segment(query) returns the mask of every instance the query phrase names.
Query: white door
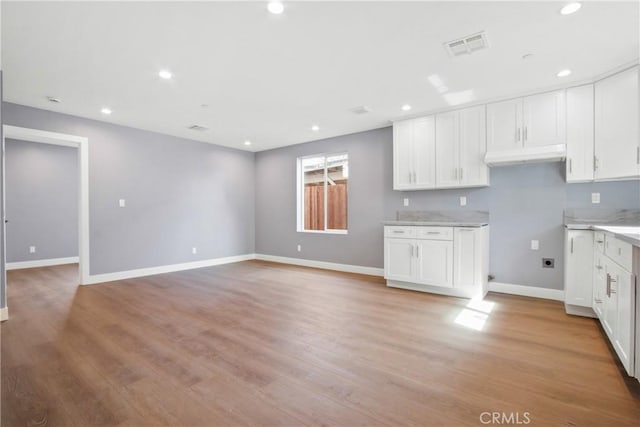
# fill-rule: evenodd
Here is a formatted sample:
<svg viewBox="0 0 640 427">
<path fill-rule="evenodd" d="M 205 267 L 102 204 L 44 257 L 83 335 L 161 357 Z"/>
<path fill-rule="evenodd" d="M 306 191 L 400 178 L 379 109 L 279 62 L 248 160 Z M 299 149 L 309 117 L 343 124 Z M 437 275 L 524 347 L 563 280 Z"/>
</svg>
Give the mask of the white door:
<svg viewBox="0 0 640 427">
<path fill-rule="evenodd" d="M 455 288 L 470 288 L 479 287 L 482 285 L 480 272 L 482 268 L 482 256 L 483 248 L 479 246 L 483 244 L 481 237 L 482 228 L 462 228 L 456 227 L 454 230 L 454 258 L 453 263 L 454 269 L 453 282 Z"/>
<path fill-rule="evenodd" d="M 458 112 L 456 111 L 436 115 L 435 121 L 436 139 L 436 184 L 437 188 L 456 187 L 459 185 L 459 155 L 458 138 L 459 134 L 458 123 Z"/>
<path fill-rule="evenodd" d="M 552 92 L 525 97 L 523 100 L 523 140 L 525 146 L 539 146 L 561 144 L 565 144 L 565 117 L 566 111 L 564 90 Z"/>
<path fill-rule="evenodd" d="M 416 278 L 415 282 L 432 286 L 453 287 L 453 241 L 431 240 L 416 240 L 417 248 L 417 261 Z"/>
<path fill-rule="evenodd" d="M 593 298 L 593 261 L 594 257 L 593 232 L 589 230 L 566 230 L 565 234 L 566 238 L 565 243 L 565 304 L 587 307 L 591 307 Z"/>
<path fill-rule="evenodd" d="M 612 273 L 611 292 L 615 292 L 617 296 L 617 305 L 616 326 L 614 334 L 614 346 L 619 357 L 623 365 L 629 374 L 633 375 L 631 354 L 633 339 L 633 323 L 635 320 L 634 313 L 632 310 L 634 306 L 633 302 L 632 281 L 631 273 L 616 265 L 616 273 L 614 277 Z"/>
<path fill-rule="evenodd" d="M 508 150 L 520 148 L 523 144 L 522 139 L 523 138 L 521 125 L 522 107 L 522 98 L 487 104 L 486 110 L 487 118 L 487 151 L 491 152 Z"/>
<path fill-rule="evenodd" d="M 412 150 L 415 174 L 415 179 L 413 187 L 421 189 L 434 188 L 436 180 L 435 141 L 435 120 L 434 116 L 428 116 L 419 118 L 413 120 L 413 152 Z"/>
<path fill-rule="evenodd" d="M 415 277 L 415 263 L 414 258 L 416 250 L 414 240 L 406 239 L 385 238 L 384 242 L 385 258 L 384 262 L 385 270 L 385 278 L 389 280 L 409 281 L 413 281 Z"/>
<path fill-rule="evenodd" d="M 459 111 L 459 181 L 461 186 L 476 186 L 489 185 L 489 171 L 484 159 L 486 152 L 486 124 L 485 105 L 469 108 Z"/>
<path fill-rule="evenodd" d="M 606 276 L 604 266 L 604 254 L 596 250 L 594 254 L 593 290 L 593 309 L 599 318 L 603 317 L 604 304 L 605 300 Z"/>
<path fill-rule="evenodd" d="M 411 120 L 393 123 L 393 167 L 394 189 L 398 190 L 410 188 L 412 184 L 413 180 L 412 156 L 411 152 L 412 148 L 413 126 Z"/>
<path fill-rule="evenodd" d="M 566 145 L 567 154 L 566 163 L 566 182 L 582 182 L 594 180 L 594 88 L 592 84 L 578 87 L 567 89 L 566 97 L 567 109 L 567 123 L 566 130 L 567 134 Z"/>
<path fill-rule="evenodd" d="M 638 106 L 638 66 L 634 68 L 597 82 L 595 86 L 595 154 L 597 161 L 595 175 L 595 179 L 608 179 L 640 176 L 640 160 L 638 122 L 639 111 Z"/>
</svg>

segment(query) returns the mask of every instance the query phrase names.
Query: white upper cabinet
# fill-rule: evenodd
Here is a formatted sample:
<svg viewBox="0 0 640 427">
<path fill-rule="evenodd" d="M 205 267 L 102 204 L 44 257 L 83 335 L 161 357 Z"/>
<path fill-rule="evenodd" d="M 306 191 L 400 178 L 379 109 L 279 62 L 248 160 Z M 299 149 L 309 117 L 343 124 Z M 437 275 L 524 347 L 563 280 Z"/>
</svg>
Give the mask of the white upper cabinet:
<svg viewBox="0 0 640 427">
<path fill-rule="evenodd" d="M 550 92 L 494 103 L 487 104 L 487 151 L 493 152 L 511 150 L 528 147 L 563 144 L 565 143 L 565 109 L 564 90 Z"/>
<path fill-rule="evenodd" d="M 516 149 L 522 146 L 522 131 L 521 127 L 522 117 L 522 103 L 521 99 L 515 99 L 495 103 L 487 104 L 487 127 L 486 131 L 487 135 L 487 151 L 500 151 Z"/>
<path fill-rule="evenodd" d="M 544 93 L 523 98 L 523 142 L 525 146 L 537 146 L 565 144 L 565 90 L 552 92 Z"/>
<path fill-rule="evenodd" d="M 638 106 L 638 81 L 639 75 L 637 66 L 628 70 L 599 81 L 595 83 L 595 155 L 596 159 L 595 180 L 602 180 L 640 177 L 640 156 L 638 122 L 639 113 Z"/>
<path fill-rule="evenodd" d="M 415 119 L 401 121 L 394 123 L 393 129 L 394 137 L 393 141 L 394 185 L 395 190 L 429 189 L 435 187 L 435 120 L 433 116 L 428 116 Z"/>
<path fill-rule="evenodd" d="M 436 188 L 484 186 L 489 185 L 489 176 L 488 169 L 484 161 L 486 151 L 485 112 L 485 105 L 436 115 Z"/>
<path fill-rule="evenodd" d="M 594 88 L 592 84 L 568 89 L 566 95 L 567 121 L 566 130 L 567 134 L 566 147 L 567 152 L 566 165 L 566 182 L 586 182 L 594 179 Z"/>
</svg>

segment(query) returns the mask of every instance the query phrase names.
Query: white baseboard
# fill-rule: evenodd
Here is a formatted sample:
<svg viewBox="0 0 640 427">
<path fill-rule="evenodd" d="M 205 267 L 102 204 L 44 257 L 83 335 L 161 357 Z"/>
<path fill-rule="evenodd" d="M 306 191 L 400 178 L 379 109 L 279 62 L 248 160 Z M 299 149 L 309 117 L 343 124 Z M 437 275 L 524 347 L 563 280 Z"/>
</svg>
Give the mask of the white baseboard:
<svg viewBox="0 0 640 427">
<path fill-rule="evenodd" d="M 380 268 L 362 266 L 343 264 L 328 262 L 296 258 L 278 256 L 262 254 L 256 254 L 255 259 L 279 263 L 289 264 L 338 271 L 361 274 L 384 277 L 384 270 Z"/>
<path fill-rule="evenodd" d="M 561 301 L 564 301 L 564 291 L 562 290 L 543 288 L 528 286 L 496 282 L 489 282 L 489 291 L 494 292 L 531 297 Z"/>
<path fill-rule="evenodd" d="M 11 262 L 6 264 L 6 270 L 10 270 L 41 267 L 60 265 L 78 263 L 80 258 L 76 256 L 77 257 L 72 257 L 49 259 L 44 259 L 28 261 L 18 262 Z"/>
<path fill-rule="evenodd" d="M 570 315 L 580 316 L 585 317 L 597 318 L 597 316 L 593 309 L 589 307 L 575 306 L 576 305 L 565 304 L 565 312 Z"/>
<path fill-rule="evenodd" d="M 87 281 L 82 285 L 89 285 L 113 281 L 166 273 L 181 271 L 212 266 L 250 260 L 257 258 L 255 254 L 245 254 L 234 256 L 191 262 L 138 269 L 134 270 L 124 271 L 94 275 L 90 275 Z"/>
<path fill-rule="evenodd" d="M 0 321 L 3 321 L 8 320 L 8 307 L 3 307 L 5 308 L 0 308 Z"/>
</svg>

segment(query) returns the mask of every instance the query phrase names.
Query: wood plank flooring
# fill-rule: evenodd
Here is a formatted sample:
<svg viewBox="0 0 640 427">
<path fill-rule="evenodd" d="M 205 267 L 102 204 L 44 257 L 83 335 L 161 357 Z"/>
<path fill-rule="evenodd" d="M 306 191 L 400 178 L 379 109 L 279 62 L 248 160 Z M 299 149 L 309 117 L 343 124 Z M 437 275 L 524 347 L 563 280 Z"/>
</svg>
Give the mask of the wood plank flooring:
<svg viewBox="0 0 640 427">
<path fill-rule="evenodd" d="M 505 412 L 533 425 L 578 426 L 640 426 L 640 395 L 636 381 L 626 380 L 596 321 L 566 315 L 560 302 L 490 294 L 485 305 L 467 307 L 467 300 L 389 288 L 378 278 L 255 261 L 83 287 L 76 286 L 77 265 L 10 271 L 8 278 L 10 320 L 2 324 L 2 426 L 52 425 L 193 426 L 279 425 L 394 426 L 407 425 L 480 426 L 482 412 Z"/>
</svg>

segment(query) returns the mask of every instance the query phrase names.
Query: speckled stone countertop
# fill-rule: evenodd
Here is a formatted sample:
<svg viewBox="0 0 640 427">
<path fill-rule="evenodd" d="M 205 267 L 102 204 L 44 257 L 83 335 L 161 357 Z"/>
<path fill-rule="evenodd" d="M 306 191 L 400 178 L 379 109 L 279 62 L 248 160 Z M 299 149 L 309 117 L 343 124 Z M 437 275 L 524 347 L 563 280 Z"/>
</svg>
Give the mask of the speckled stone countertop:
<svg viewBox="0 0 640 427">
<path fill-rule="evenodd" d="M 640 210 L 624 210 L 585 208 L 583 209 L 571 209 L 565 210 L 564 217 L 564 224 L 569 229 L 578 229 L 604 231 L 615 235 L 622 240 L 640 248 Z"/>
<path fill-rule="evenodd" d="M 387 220 L 383 221 L 383 225 L 400 226 L 447 226 L 470 227 L 481 227 L 489 224 L 489 213 L 482 211 L 398 211 L 395 220 Z"/>
</svg>

